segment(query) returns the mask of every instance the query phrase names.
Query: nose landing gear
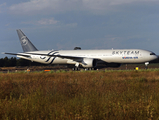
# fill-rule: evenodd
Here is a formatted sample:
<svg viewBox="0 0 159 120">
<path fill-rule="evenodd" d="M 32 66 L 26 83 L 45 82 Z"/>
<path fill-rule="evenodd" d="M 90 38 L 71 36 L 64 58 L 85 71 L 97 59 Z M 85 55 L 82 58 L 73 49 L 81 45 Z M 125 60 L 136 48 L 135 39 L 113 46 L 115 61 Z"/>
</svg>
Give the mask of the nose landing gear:
<svg viewBox="0 0 159 120">
<path fill-rule="evenodd" d="M 146 65 L 145 69 L 148 69 L 149 62 L 145 62 L 145 67 Z"/>
</svg>

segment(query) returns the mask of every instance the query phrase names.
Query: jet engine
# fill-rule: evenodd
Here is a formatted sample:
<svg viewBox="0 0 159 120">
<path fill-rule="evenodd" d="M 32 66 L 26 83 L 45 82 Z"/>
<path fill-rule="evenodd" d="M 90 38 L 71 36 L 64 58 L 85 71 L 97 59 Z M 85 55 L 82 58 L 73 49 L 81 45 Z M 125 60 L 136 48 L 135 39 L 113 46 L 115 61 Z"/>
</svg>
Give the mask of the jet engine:
<svg viewBox="0 0 159 120">
<path fill-rule="evenodd" d="M 96 59 L 87 58 L 83 58 L 82 64 L 81 65 L 85 68 L 92 68 L 96 67 Z"/>
</svg>

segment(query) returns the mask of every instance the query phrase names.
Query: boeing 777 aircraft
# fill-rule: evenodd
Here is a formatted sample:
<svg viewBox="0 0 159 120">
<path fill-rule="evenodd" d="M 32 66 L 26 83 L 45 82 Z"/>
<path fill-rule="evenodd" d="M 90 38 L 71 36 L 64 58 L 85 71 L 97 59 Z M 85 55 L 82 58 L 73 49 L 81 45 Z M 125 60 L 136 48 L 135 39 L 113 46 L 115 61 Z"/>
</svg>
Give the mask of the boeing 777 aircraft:
<svg viewBox="0 0 159 120">
<path fill-rule="evenodd" d="M 156 54 L 150 51 L 139 49 L 119 49 L 99 50 L 56 50 L 40 51 L 36 48 L 26 36 L 19 28 L 17 31 L 19 38 L 22 47 L 24 52 L 22 53 L 5 53 L 3 54 L 17 55 L 17 57 L 33 61 L 45 64 L 73 64 L 74 66 L 74 70 L 76 70 L 81 67 L 83 68 L 90 69 L 94 69 L 108 67 L 118 67 L 122 64 L 135 63 L 145 63 L 145 65 L 148 65 L 150 61 L 157 59 L 158 57 Z"/>
</svg>

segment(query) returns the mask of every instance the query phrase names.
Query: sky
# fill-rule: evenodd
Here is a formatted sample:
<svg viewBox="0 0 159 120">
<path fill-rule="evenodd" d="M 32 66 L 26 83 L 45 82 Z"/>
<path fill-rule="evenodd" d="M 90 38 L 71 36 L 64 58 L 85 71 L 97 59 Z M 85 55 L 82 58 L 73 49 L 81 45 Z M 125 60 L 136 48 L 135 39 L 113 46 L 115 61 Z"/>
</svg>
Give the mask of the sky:
<svg viewBox="0 0 159 120">
<path fill-rule="evenodd" d="M 67 50 L 74 49 L 74 47 L 80 47 L 84 49 L 143 49 L 152 51 L 159 55 L 159 0 L 22 0 L 1 0 L 0 3 L 0 52 L 13 52 L 11 53 L 23 52 L 16 31 L 17 29 L 21 29 L 32 42 L 39 50 Z M 12 57 L 12 56 L 0 54 L 0 58 L 4 58 L 5 56 Z"/>
</svg>

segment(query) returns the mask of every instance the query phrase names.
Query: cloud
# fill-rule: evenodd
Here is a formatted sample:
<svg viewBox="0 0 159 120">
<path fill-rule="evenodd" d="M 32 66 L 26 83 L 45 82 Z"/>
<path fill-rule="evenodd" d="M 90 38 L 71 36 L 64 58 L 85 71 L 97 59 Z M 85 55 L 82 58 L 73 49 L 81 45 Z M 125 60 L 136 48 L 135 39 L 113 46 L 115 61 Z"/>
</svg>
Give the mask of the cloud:
<svg viewBox="0 0 159 120">
<path fill-rule="evenodd" d="M 6 3 L 2 3 L 4 4 L 0 4 L 0 13 L 2 13 L 2 8 L 6 6 Z"/>
<path fill-rule="evenodd" d="M 66 27 L 75 27 L 79 24 L 75 23 L 69 23 L 71 24 L 66 24 Z"/>
<path fill-rule="evenodd" d="M 42 18 L 41 20 L 33 21 L 21 22 L 21 24 L 27 24 L 40 25 L 55 25 L 61 21 L 58 21 L 53 18 Z"/>
<path fill-rule="evenodd" d="M 43 25 L 49 25 L 56 24 L 60 21 L 58 21 L 53 18 L 49 19 L 42 19 L 38 21 L 38 24 Z"/>
<path fill-rule="evenodd" d="M 21 22 L 21 24 L 33 25 L 40 26 L 52 26 L 53 25 L 57 27 L 63 27 L 72 28 L 77 27 L 78 24 L 76 23 L 68 23 L 66 24 L 54 19 L 55 18 L 42 18 L 42 19 L 34 21 L 31 21 Z"/>
<path fill-rule="evenodd" d="M 77 6 L 79 6 L 81 0 L 31 0 L 28 2 L 22 2 L 24 3 L 15 4 L 9 7 L 9 10 L 14 13 L 17 14 L 30 14 L 45 13 L 47 14 L 49 12 L 50 13 L 56 13 L 68 11 L 77 9 Z M 47 13 L 46 11 L 48 11 Z"/>
<path fill-rule="evenodd" d="M 41 14 L 52 14 L 63 13 L 69 11 L 76 11 L 74 10 L 86 11 L 94 13 L 98 12 L 99 13 L 105 12 L 108 10 L 112 10 L 116 9 L 116 6 L 120 6 L 120 5 L 136 3 L 143 2 L 141 3 L 150 2 L 158 2 L 158 0 L 122 0 L 30 0 L 29 2 L 25 2 L 17 4 L 15 4 L 9 7 L 9 9 L 12 13 L 17 14 Z"/>
<path fill-rule="evenodd" d="M 6 3 L 2 3 L 4 4 L 0 4 L 0 7 L 6 6 Z"/>
<path fill-rule="evenodd" d="M 5 25 L 6 27 L 10 25 L 10 23 L 9 23 Z"/>
</svg>

